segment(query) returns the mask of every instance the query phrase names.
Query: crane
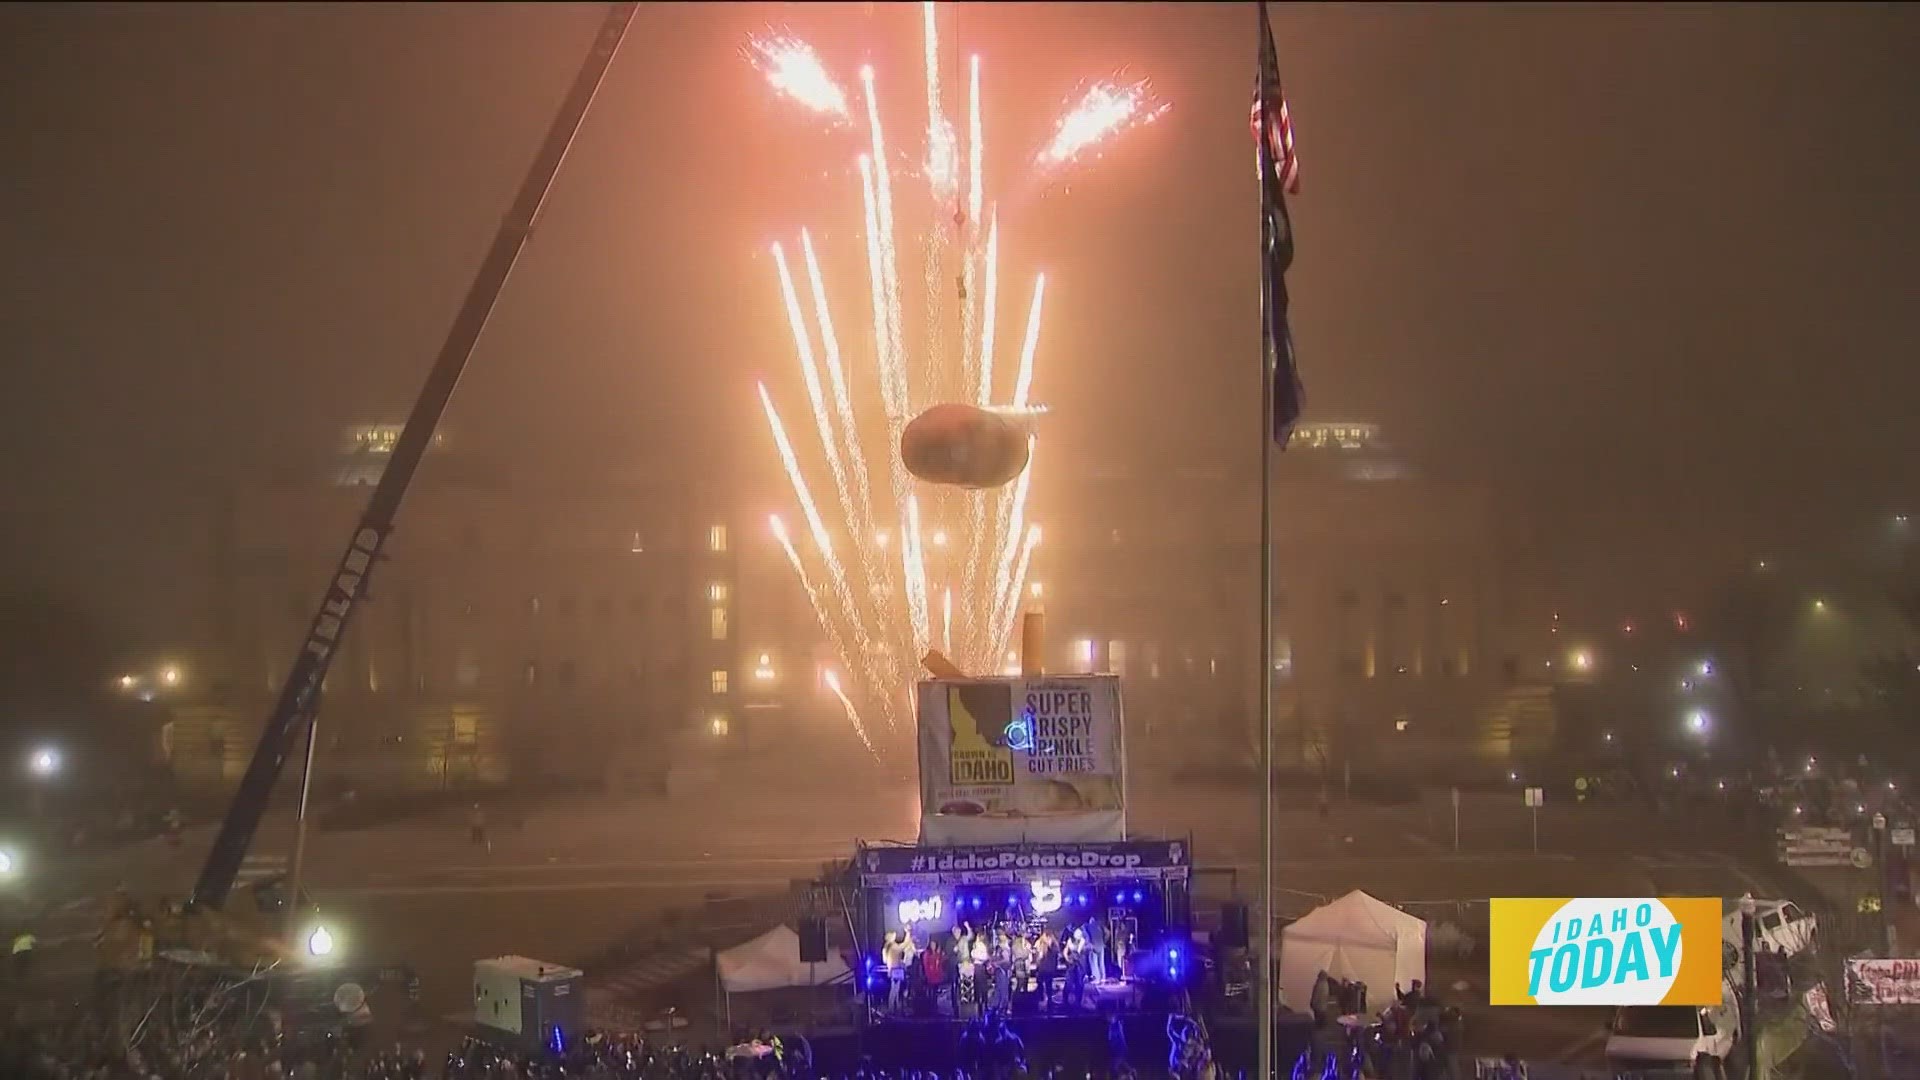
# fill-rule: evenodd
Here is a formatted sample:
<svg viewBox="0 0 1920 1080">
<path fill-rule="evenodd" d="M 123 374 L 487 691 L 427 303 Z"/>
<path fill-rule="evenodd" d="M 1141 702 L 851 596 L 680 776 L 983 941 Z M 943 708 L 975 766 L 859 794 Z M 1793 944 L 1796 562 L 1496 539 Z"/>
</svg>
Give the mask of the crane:
<svg viewBox="0 0 1920 1080">
<path fill-rule="evenodd" d="M 229 806 L 189 900 L 190 909 L 219 911 L 228 899 L 287 758 L 316 718 L 321 685 L 393 530 L 397 514 L 423 456 L 504 287 L 538 219 L 553 182 L 623 40 L 638 4 L 613 3 L 468 291 L 341 558 L 265 724 L 252 757 Z"/>
</svg>

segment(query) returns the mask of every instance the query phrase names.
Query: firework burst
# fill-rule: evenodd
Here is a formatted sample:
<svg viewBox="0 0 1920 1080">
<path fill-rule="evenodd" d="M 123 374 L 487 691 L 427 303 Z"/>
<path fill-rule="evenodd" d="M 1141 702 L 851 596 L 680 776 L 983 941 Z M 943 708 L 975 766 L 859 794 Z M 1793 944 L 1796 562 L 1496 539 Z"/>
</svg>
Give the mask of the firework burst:
<svg viewBox="0 0 1920 1080">
<path fill-rule="evenodd" d="M 1027 574 L 1042 532 L 1027 512 L 1032 465 L 999 491 L 964 491 L 915 483 L 897 451 L 906 422 L 933 404 L 956 402 L 1027 414 L 1040 345 L 1046 277 L 1035 274 L 1018 353 L 1011 364 L 998 363 L 1000 222 L 986 191 L 980 57 L 968 59 L 964 142 L 945 112 L 938 10 L 930 1 L 922 7 L 926 114 L 924 155 L 914 171 L 925 184 L 900 207 L 916 222 L 923 280 L 917 332 L 909 333 L 900 255 L 904 231 L 896 216 L 895 180 L 873 67 L 859 71 L 860 102 L 852 103 L 809 44 L 781 33 L 754 38 L 744 52 L 775 91 L 814 113 L 850 123 L 865 119 L 868 145 L 858 160 L 864 218 L 871 366 L 864 350 L 848 365 L 810 232 L 799 233 L 806 298 L 785 246 L 772 245 L 780 295 L 795 344 L 822 469 L 805 468 L 769 391 L 760 385 L 761 404 L 805 526 L 800 546 L 777 514 L 769 524 L 841 659 L 844 672 L 824 677 L 859 740 L 878 755 L 883 735 L 910 731 L 911 691 L 928 649 L 938 649 L 963 671 L 980 675 L 1000 671 L 1027 591 Z M 1098 83 L 1061 119 L 1051 142 L 1033 160 L 1042 173 L 1083 159 L 1090 149 L 1165 112 L 1144 81 Z"/>
<path fill-rule="evenodd" d="M 1036 164 L 1043 170 L 1056 169 L 1082 160 L 1089 151 L 1110 141 L 1125 130 L 1152 123 L 1165 114 L 1171 106 L 1154 97 L 1150 79 L 1123 81 L 1115 79 L 1093 83 L 1057 122 L 1054 137 L 1036 156 Z"/>
<path fill-rule="evenodd" d="M 846 93 L 833 79 L 811 45 L 783 33 L 770 32 L 750 39 L 742 51 L 746 57 L 776 91 L 812 111 L 841 122 L 850 121 Z"/>
</svg>

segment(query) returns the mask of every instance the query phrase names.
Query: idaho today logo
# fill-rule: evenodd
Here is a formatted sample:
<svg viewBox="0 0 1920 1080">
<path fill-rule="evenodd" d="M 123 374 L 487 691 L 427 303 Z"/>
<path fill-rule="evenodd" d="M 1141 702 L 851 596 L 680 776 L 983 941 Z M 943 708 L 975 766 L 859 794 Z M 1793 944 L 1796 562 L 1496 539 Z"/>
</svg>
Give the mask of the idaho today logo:
<svg viewBox="0 0 1920 1080">
<path fill-rule="evenodd" d="M 1493 898 L 1490 903 L 1490 1005 L 1674 1005 L 1707 1007 L 1721 1004 L 1721 900 L 1710 898 Z"/>
</svg>

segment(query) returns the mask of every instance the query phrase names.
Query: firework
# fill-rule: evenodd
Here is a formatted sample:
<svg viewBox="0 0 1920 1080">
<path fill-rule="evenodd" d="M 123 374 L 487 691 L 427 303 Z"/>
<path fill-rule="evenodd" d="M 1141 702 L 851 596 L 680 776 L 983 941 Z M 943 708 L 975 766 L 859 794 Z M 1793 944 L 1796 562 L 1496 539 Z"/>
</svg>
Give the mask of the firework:
<svg viewBox="0 0 1920 1080">
<path fill-rule="evenodd" d="M 938 649 L 962 671 L 983 674 L 1003 669 L 1041 531 L 1027 516 L 1032 466 L 999 491 L 959 492 L 914 484 L 897 451 L 902 431 L 914 416 L 935 404 L 954 402 L 1029 414 L 1041 335 L 1046 276 L 1035 274 L 1018 356 L 997 366 L 1000 224 L 986 189 L 980 58 L 967 60 L 964 146 L 944 109 L 937 7 L 922 4 L 926 119 L 921 194 L 898 193 L 872 66 L 858 72 L 868 145 L 858 159 L 864 223 L 872 361 L 845 357 L 812 236 L 799 234 L 808 296 L 803 298 L 785 247 L 772 245 L 780 298 L 792 333 L 824 474 L 811 480 L 767 389 L 760 386 L 761 404 L 812 544 L 799 548 L 778 515 L 768 522 L 847 673 L 825 672 L 821 683 L 839 700 L 858 739 L 877 755 L 876 735 L 910 731 L 912 691 L 927 649 Z M 1063 118 L 1052 142 L 1035 158 L 1042 171 L 1076 160 L 1090 148 L 1165 112 L 1142 82 L 1098 84 Z M 783 34 L 750 41 L 746 54 L 778 92 L 813 112 L 851 122 L 853 106 L 810 45 Z M 909 335 L 899 251 L 903 243 L 918 243 L 924 255 L 924 295 L 913 298 L 919 328 Z M 912 199 L 905 212 L 927 225 L 905 238 L 895 216 L 895 194 Z"/>
<path fill-rule="evenodd" d="M 784 34 L 771 33 L 751 38 L 744 50 L 746 57 L 776 91 L 813 111 L 842 122 L 850 120 L 846 94 L 829 74 L 814 49 L 804 42 Z"/>
<path fill-rule="evenodd" d="M 1104 81 L 1093 84 L 1057 123 L 1054 137 L 1037 155 L 1036 162 L 1043 169 L 1053 169 L 1081 160 L 1089 150 L 1109 141 L 1126 130 L 1153 122 L 1166 113 L 1170 106 L 1155 99 L 1149 80 L 1142 79 L 1129 82 Z"/>
</svg>

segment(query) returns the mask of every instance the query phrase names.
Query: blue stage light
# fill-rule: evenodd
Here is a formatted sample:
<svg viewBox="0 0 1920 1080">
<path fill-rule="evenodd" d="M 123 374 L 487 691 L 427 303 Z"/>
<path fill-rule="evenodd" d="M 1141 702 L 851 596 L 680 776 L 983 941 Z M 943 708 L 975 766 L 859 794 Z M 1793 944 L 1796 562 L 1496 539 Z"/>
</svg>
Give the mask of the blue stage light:
<svg viewBox="0 0 1920 1080">
<path fill-rule="evenodd" d="M 1143 891 L 1139 889 L 1135 889 L 1132 894 L 1132 899 L 1135 903 L 1139 903 L 1143 901 L 1144 897 Z"/>
</svg>

